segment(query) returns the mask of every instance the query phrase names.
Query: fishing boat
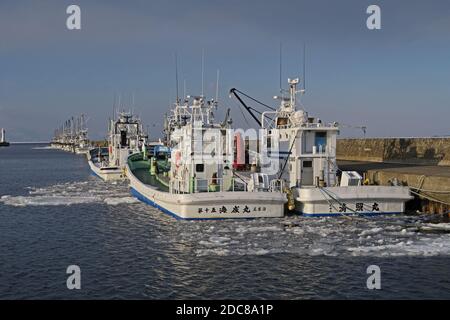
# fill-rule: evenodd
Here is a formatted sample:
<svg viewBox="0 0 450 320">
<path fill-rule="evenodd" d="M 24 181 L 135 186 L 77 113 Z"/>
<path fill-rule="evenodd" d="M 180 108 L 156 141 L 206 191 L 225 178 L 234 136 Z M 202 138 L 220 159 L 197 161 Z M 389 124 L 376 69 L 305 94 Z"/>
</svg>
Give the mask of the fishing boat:
<svg viewBox="0 0 450 320">
<path fill-rule="evenodd" d="M 182 104 L 178 100 L 165 121 L 166 143 L 162 146 L 156 146 L 150 154 L 147 149 L 128 157 L 127 170 L 132 195 L 140 200 L 157 208 L 179 219 L 213 219 L 238 218 L 283 217 L 286 200 L 281 181 L 277 179 L 271 180 L 264 173 L 254 173 L 248 180 L 236 174 L 232 168 L 233 148 L 233 134 L 231 128 L 231 118 L 220 123 L 214 120 L 213 112 L 219 104 L 213 99 L 207 102 L 203 96 L 187 97 Z"/>
<path fill-rule="evenodd" d="M 140 152 L 143 145 L 145 145 L 146 137 L 143 132 L 142 125 L 140 119 L 131 114 L 123 111 L 119 113 L 117 119 L 111 119 L 109 125 L 108 148 L 98 147 L 90 150 L 88 156 L 88 162 L 91 170 L 94 175 L 106 181 L 126 179 L 126 165 L 128 156 L 136 152 Z"/>
<path fill-rule="evenodd" d="M 54 135 L 50 145 L 52 148 L 59 149 L 70 152 L 78 154 L 85 154 L 87 155 L 92 147 L 88 138 L 88 130 L 86 126 L 86 116 L 82 114 L 78 117 L 72 117 L 63 123 L 64 124 L 54 131 Z"/>
<path fill-rule="evenodd" d="M 5 129 L 3 128 L 1 128 L 1 130 L 0 147 L 6 147 L 10 146 L 10 143 L 6 141 L 6 136 Z"/>
<path fill-rule="evenodd" d="M 87 120 L 84 114 L 81 114 L 81 115 L 77 120 L 76 136 L 75 141 L 75 153 L 78 154 L 87 154 L 92 148 L 88 136 L 88 130 L 86 124 Z"/>
<path fill-rule="evenodd" d="M 271 162 L 275 157 L 280 160 L 280 169 L 275 175 L 284 182 L 288 190 L 289 205 L 290 209 L 305 216 L 375 215 L 384 214 L 396 214 L 405 212 L 405 203 L 412 198 L 408 187 L 369 185 L 357 171 L 342 171 L 338 168 L 336 158 L 336 140 L 339 133 L 339 126 L 338 122 L 326 123 L 319 119 L 311 116 L 304 110 L 298 107 L 297 93 L 304 93 L 304 89 L 298 90 L 299 79 L 288 79 L 289 91 L 287 95 L 273 97 L 281 101 L 279 109 L 262 112 L 260 122 L 264 136 L 262 140 L 276 147 L 266 160 L 262 159 L 260 165 L 264 168 L 264 162 Z"/>
</svg>

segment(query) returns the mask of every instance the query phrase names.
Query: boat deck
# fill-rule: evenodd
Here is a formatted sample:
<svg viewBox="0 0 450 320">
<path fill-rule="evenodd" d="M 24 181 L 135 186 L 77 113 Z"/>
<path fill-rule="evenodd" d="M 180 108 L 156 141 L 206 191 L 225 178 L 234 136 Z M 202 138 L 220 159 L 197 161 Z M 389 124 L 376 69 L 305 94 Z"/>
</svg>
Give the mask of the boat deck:
<svg viewBox="0 0 450 320">
<path fill-rule="evenodd" d="M 146 168 L 141 168 L 133 170 L 133 174 L 137 177 L 136 178 L 145 184 L 150 185 L 156 188 L 161 191 L 165 192 L 169 192 L 169 188 L 160 182 L 155 176 L 151 175 L 150 174 L 148 169 Z"/>
</svg>

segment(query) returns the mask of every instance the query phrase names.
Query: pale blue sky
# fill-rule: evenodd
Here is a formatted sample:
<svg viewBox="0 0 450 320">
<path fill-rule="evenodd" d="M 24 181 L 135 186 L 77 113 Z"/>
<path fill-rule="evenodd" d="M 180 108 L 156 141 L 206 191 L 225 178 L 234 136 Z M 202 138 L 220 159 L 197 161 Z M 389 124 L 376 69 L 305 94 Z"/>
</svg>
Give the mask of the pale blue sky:
<svg viewBox="0 0 450 320">
<path fill-rule="evenodd" d="M 183 78 L 187 80 L 188 94 L 201 94 L 201 51 L 205 50 L 205 88 L 209 97 L 214 94 L 216 69 L 220 69 L 220 118 L 230 106 L 235 126 L 246 126 L 235 100 L 228 97 L 228 89 L 235 87 L 275 106 L 272 96 L 278 94 L 279 70 L 279 43 L 283 41 L 284 53 L 283 78 L 301 76 L 301 54 L 303 43 L 307 43 L 307 93 L 303 100 L 307 110 L 325 121 L 337 121 L 351 125 L 367 125 L 369 136 L 429 136 L 450 134 L 450 3 L 446 0 L 420 1 L 393 0 L 389 1 L 344 0 L 340 1 L 259 1 L 255 0 L 161 1 L 18 1 L 1 0 L 0 8 L 0 127 L 6 127 L 10 141 L 50 140 L 55 127 L 71 116 L 84 112 L 89 115 L 90 137 L 97 139 L 105 136 L 107 119 L 111 114 L 113 95 L 120 92 L 127 103 L 135 94 L 136 108 L 145 123 L 150 125 L 153 138 L 160 135 L 162 117 L 175 98 L 174 53 L 179 52 L 180 92 Z M 66 30 L 66 6 L 77 3 L 82 9 L 82 31 Z M 366 7 L 376 3 L 382 8 L 382 30 L 372 32 L 366 28 Z M 355 129 L 342 129 L 342 136 L 360 136 L 361 132 Z"/>
</svg>

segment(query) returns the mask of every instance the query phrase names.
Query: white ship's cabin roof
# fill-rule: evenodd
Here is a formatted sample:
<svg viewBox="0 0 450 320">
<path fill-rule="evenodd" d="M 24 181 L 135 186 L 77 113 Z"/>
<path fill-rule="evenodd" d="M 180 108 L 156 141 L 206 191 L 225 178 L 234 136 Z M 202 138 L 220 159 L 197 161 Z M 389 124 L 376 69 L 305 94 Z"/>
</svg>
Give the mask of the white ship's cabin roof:
<svg viewBox="0 0 450 320">
<path fill-rule="evenodd" d="M 214 99 L 206 100 L 204 96 L 187 96 L 183 104 L 180 104 L 179 101 L 176 102 L 174 107 L 171 112 L 171 115 L 167 118 L 170 126 L 180 125 L 183 126 L 191 123 L 195 125 L 205 126 L 210 127 L 215 127 L 214 120 L 213 109 L 217 108 L 217 103 Z"/>
<path fill-rule="evenodd" d="M 323 131 L 339 131 L 339 125 L 337 122 L 329 123 L 324 123 L 322 120 L 314 118 L 308 118 L 308 122 L 301 124 L 300 125 L 300 130 L 307 130 L 312 131 L 310 130 Z"/>
<path fill-rule="evenodd" d="M 281 111 L 275 112 L 270 115 L 270 113 L 264 113 L 269 116 L 264 118 L 263 128 L 269 129 L 297 129 L 302 130 L 335 131 L 339 131 L 339 125 L 337 122 L 327 123 L 323 122 L 320 118 L 308 117 L 307 113 L 301 110 L 300 111 L 290 112 L 285 112 Z"/>
<path fill-rule="evenodd" d="M 261 116 L 261 122 L 262 128 L 270 130 L 275 129 L 290 129 L 314 131 L 314 130 L 321 131 L 340 131 L 337 122 L 329 123 L 325 123 L 318 118 L 310 117 L 306 111 L 302 107 L 299 101 L 296 97 L 298 93 L 304 93 L 305 89 L 297 90 L 297 86 L 300 80 L 298 79 L 288 79 L 289 88 L 288 95 L 284 95 L 285 91 L 282 90 L 283 96 L 274 96 L 273 98 L 280 101 L 280 105 L 277 110 L 263 112 Z"/>
</svg>

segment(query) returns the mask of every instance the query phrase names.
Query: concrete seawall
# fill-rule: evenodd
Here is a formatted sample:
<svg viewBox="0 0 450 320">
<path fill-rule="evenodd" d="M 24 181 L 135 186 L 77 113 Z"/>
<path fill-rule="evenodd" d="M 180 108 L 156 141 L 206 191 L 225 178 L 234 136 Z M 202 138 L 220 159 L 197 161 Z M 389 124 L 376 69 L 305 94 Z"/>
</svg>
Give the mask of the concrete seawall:
<svg viewBox="0 0 450 320">
<path fill-rule="evenodd" d="M 337 144 L 337 160 L 362 161 L 393 163 L 399 163 L 423 165 L 429 165 L 450 166 L 450 137 L 448 138 L 379 138 L 357 139 L 338 139 Z"/>
</svg>

